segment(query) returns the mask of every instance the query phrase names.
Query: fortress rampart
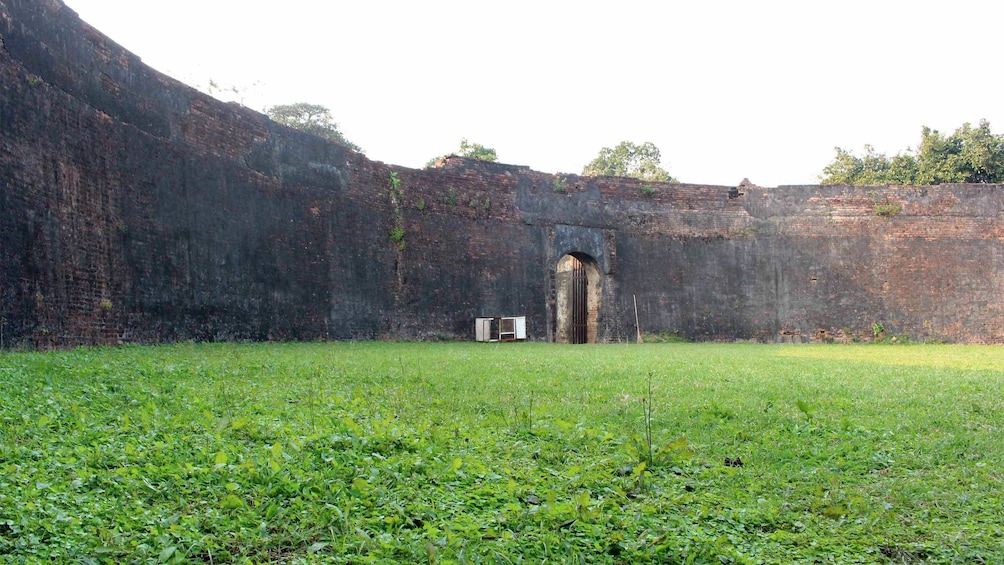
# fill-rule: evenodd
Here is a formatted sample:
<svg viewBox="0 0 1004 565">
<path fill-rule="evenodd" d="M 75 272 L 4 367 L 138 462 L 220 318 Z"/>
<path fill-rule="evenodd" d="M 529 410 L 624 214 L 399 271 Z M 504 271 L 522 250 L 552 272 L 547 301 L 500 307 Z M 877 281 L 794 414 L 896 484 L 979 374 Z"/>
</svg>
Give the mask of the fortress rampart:
<svg viewBox="0 0 1004 565">
<path fill-rule="evenodd" d="M 545 174 L 522 167 L 449 158 L 438 167 L 416 170 L 375 162 L 351 150 L 275 124 L 254 110 L 216 100 L 159 73 L 81 20 L 58 0 L 0 0 L 0 308 L 5 346 L 39 347 L 183 340 L 262 340 L 471 338 L 475 316 L 525 314 L 531 340 L 567 341 L 569 290 L 559 264 L 567 254 L 580 259 L 590 284 L 586 323 L 590 342 L 634 340 L 636 299 L 641 328 L 702 340 L 808 341 L 870 336 L 875 323 L 891 334 L 964 343 L 1004 343 L 1004 191 L 999 185 L 734 187 L 649 183 L 632 179 Z"/>
</svg>

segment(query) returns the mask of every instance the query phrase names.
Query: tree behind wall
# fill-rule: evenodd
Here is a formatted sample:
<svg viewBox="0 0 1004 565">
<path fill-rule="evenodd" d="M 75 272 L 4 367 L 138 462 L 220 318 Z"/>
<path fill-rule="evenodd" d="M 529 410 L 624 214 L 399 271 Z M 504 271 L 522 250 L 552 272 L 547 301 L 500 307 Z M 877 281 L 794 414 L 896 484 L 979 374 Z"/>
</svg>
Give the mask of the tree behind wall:
<svg viewBox="0 0 1004 565">
<path fill-rule="evenodd" d="M 346 146 L 356 151 L 363 152 L 359 146 L 346 139 L 335 122 L 329 109 L 322 105 L 301 102 L 292 104 L 271 106 L 267 111 L 268 117 L 276 122 L 287 126 Z"/>
<path fill-rule="evenodd" d="M 652 142 L 646 142 L 640 145 L 627 141 L 623 141 L 613 148 L 604 147 L 594 159 L 583 168 L 582 175 L 587 176 L 611 176 L 632 177 L 650 181 L 679 182 L 661 167 L 661 152 Z"/>
<path fill-rule="evenodd" d="M 978 126 L 974 127 L 969 123 L 965 123 L 952 134 L 947 136 L 926 126 L 922 128 L 922 139 L 917 148 L 889 158 L 884 154 L 876 152 L 872 146 L 866 144 L 864 157 L 857 157 L 852 152 L 836 147 L 837 157 L 824 168 L 820 179 L 823 184 L 876 185 L 880 184 L 927 185 L 946 183 L 1004 183 L 1004 136 L 994 134 L 986 120 L 981 120 Z"/>
</svg>

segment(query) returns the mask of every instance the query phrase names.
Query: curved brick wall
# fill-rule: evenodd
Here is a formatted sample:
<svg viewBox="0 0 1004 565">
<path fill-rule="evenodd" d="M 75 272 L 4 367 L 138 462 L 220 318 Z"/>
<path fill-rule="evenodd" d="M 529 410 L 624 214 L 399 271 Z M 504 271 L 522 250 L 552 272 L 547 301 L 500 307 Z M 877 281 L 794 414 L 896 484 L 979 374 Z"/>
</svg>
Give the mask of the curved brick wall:
<svg viewBox="0 0 1004 565">
<path fill-rule="evenodd" d="M 634 297 L 643 331 L 675 330 L 693 339 L 824 340 L 868 336 L 877 321 L 890 333 L 957 342 L 1004 342 L 1002 188 L 983 185 L 916 187 L 785 186 L 775 188 L 656 184 L 652 193 L 638 180 L 547 175 L 522 167 L 448 159 L 440 168 L 413 170 L 372 161 L 345 148 L 281 127 L 249 109 L 216 101 L 145 66 L 141 60 L 83 22 L 58 0 L 0 0 L 0 310 L 6 347 L 196 340 L 470 338 L 476 315 L 526 314 L 530 339 L 555 339 L 555 266 L 564 253 L 574 252 L 594 258 L 603 279 L 594 332 L 598 341 L 627 341 L 635 336 Z M 403 250 L 388 236 L 396 224 L 405 229 Z M 400 177 L 402 196 L 391 195 L 390 173 Z"/>
</svg>

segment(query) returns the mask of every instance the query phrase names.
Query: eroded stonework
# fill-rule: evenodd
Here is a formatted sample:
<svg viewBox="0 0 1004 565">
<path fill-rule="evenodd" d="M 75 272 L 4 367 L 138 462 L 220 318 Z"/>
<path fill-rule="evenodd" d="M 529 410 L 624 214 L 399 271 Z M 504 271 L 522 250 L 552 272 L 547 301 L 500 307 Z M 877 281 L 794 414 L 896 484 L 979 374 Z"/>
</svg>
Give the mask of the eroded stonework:
<svg viewBox="0 0 1004 565">
<path fill-rule="evenodd" d="M 348 149 L 275 124 L 255 111 L 218 101 L 162 75 L 82 21 L 58 0 L 0 0 L 0 313 L 5 347 L 182 340 L 262 340 L 471 338 L 475 316 L 526 315 L 530 339 L 554 341 L 559 324 L 557 264 L 569 252 L 595 260 L 600 283 L 592 335 L 600 342 L 635 339 L 635 299 L 643 332 L 676 331 L 687 338 L 709 340 L 805 341 L 870 337 L 874 325 L 915 338 L 977 343 L 1004 343 L 1002 286 L 1004 190 L 997 185 L 943 185 L 932 187 L 785 186 L 774 188 L 647 183 L 623 178 L 555 176 L 517 166 L 449 159 L 437 168 L 415 170 L 378 163 Z M 391 172 L 400 179 L 401 197 L 391 195 Z"/>
</svg>

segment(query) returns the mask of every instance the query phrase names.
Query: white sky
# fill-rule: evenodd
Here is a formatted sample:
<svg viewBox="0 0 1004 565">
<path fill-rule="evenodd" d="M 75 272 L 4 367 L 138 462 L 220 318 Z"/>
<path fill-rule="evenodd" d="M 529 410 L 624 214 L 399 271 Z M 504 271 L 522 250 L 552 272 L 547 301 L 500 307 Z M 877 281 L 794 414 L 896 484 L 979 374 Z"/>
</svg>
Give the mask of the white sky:
<svg viewBox="0 0 1004 565">
<path fill-rule="evenodd" d="M 758 185 L 814 184 L 838 146 L 860 153 L 865 142 L 891 155 L 917 145 L 923 124 L 949 133 L 964 123 L 988 119 L 995 133 L 1004 131 L 1004 76 L 998 63 L 1002 49 L 996 29 L 1004 18 L 1004 3 L 979 0 L 638 1 L 456 0 L 65 0 L 82 18 L 162 72 L 203 89 L 212 81 L 240 89 L 244 105 L 259 110 L 274 104 L 304 101 L 329 106 L 343 133 L 376 160 L 420 169 L 432 157 L 458 150 L 461 137 L 497 149 L 500 161 L 548 172 L 578 173 L 602 148 L 624 141 L 653 142 L 662 150 L 664 168 L 683 182 L 734 185 L 746 177 Z"/>
</svg>

